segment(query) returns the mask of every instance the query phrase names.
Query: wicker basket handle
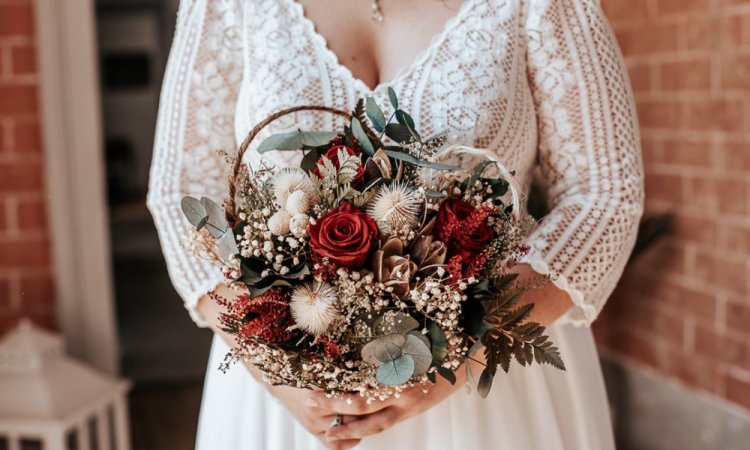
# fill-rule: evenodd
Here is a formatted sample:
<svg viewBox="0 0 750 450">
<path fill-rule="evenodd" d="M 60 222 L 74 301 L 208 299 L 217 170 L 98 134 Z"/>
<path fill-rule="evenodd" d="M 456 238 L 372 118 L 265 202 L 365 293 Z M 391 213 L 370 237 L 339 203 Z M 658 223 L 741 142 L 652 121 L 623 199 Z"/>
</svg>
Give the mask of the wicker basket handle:
<svg viewBox="0 0 750 450">
<path fill-rule="evenodd" d="M 250 145 L 256 137 L 263 129 L 274 121 L 284 116 L 301 111 L 318 111 L 327 112 L 350 120 L 353 116 L 346 111 L 324 106 L 306 105 L 287 108 L 278 111 L 270 115 L 260 122 L 250 131 L 245 139 L 239 147 L 229 180 L 229 189 L 227 198 L 225 202 L 225 215 L 230 226 L 234 227 L 238 221 L 238 214 L 236 210 L 236 202 L 235 200 L 243 158 Z"/>
</svg>

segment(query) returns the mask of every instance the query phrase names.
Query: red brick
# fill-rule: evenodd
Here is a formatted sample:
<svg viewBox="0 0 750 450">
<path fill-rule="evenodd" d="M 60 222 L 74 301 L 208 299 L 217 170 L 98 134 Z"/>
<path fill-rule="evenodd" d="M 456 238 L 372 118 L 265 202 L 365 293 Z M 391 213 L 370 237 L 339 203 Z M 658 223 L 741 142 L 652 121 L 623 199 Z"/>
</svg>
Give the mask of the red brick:
<svg viewBox="0 0 750 450">
<path fill-rule="evenodd" d="M 20 280 L 20 287 L 21 305 L 24 312 L 29 314 L 44 313 L 53 310 L 54 306 L 54 290 L 52 280 L 50 276 L 43 276 L 41 277 L 25 277 Z"/>
<path fill-rule="evenodd" d="M 725 394 L 728 399 L 749 409 L 750 409 L 750 381 L 746 380 L 740 379 L 728 373 L 724 378 Z"/>
<path fill-rule="evenodd" d="M 640 65 L 629 68 L 629 76 L 634 92 L 638 93 L 651 91 L 653 89 L 652 76 L 652 70 L 650 66 L 646 65 Z"/>
<path fill-rule="evenodd" d="M 687 188 L 686 193 L 689 203 L 685 203 L 681 206 L 688 206 L 692 208 L 698 209 L 703 212 L 712 212 L 717 209 L 718 201 L 717 199 L 719 191 L 717 189 L 718 184 L 716 180 L 710 177 L 697 176 L 693 177 L 687 177 L 686 184 Z"/>
<path fill-rule="evenodd" d="M 23 201 L 19 202 L 17 212 L 18 227 L 22 231 L 41 230 L 46 229 L 47 219 L 46 202 L 39 200 L 32 200 L 30 201 Z"/>
<path fill-rule="evenodd" d="M 724 55 L 721 62 L 721 73 L 722 87 L 726 89 L 737 89 L 746 91 L 750 90 L 750 55 L 736 54 L 738 55 Z"/>
<path fill-rule="evenodd" d="M 669 91 L 700 90 L 709 90 L 711 83 L 711 67 L 708 58 L 702 58 L 694 61 L 672 62 L 662 64 L 660 72 L 661 78 L 661 86 L 664 90 Z"/>
<path fill-rule="evenodd" d="M 670 280 L 661 280 L 660 282 L 648 284 L 654 289 L 647 290 L 646 300 L 673 310 L 673 314 L 691 317 L 706 323 L 713 323 L 716 315 L 716 302 L 713 296 L 690 288 Z"/>
<path fill-rule="evenodd" d="M 603 2 L 602 6 L 608 19 L 615 23 L 646 20 L 649 16 L 649 0 L 643 0 L 613 1 L 611 0 Z"/>
<path fill-rule="evenodd" d="M 720 246 L 724 249 L 744 253 L 750 255 L 750 227 L 728 224 L 722 224 L 722 225 L 718 232 Z"/>
<path fill-rule="evenodd" d="M 747 182 L 735 180 L 719 180 L 717 183 L 717 189 L 720 194 L 718 197 L 718 207 L 720 211 L 730 214 L 745 215 L 749 214 L 748 207 L 748 191 L 750 187 Z"/>
<path fill-rule="evenodd" d="M 697 12 L 702 11 L 707 11 L 711 2 L 708 0 L 658 0 L 657 5 L 657 11 L 659 15 L 675 13 Z M 622 2 L 626 4 L 630 2 Z"/>
<path fill-rule="evenodd" d="M 695 266 L 689 275 L 693 276 L 712 285 L 713 286 L 728 291 L 743 294 L 747 293 L 747 278 L 748 272 L 744 259 L 731 259 L 719 253 L 715 254 L 711 251 L 701 250 L 696 251 Z"/>
<path fill-rule="evenodd" d="M 694 354 L 685 355 L 677 351 L 671 351 L 667 353 L 665 366 L 663 369 L 667 372 L 677 377 L 687 384 L 694 387 L 706 390 L 710 392 L 717 392 L 718 382 L 718 370 L 714 360 Z"/>
<path fill-rule="evenodd" d="M 679 214 L 675 217 L 674 224 L 675 228 L 674 235 L 683 240 L 711 245 L 716 244 L 718 234 L 715 219 L 709 216 L 704 215 L 686 214 Z"/>
<path fill-rule="evenodd" d="M 702 16 L 698 16 L 699 18 L 691 20 L 681 25 L 678 34 L 679 49 L 683 51 L 698 52 L 707 52 L 715 48 L 718 40 L 716 32 L 715 21 L 713 18 L 702 18 Z"/>
<path fill-rule="evenodd" d="M 712 149 L 708 143 L 702 142 L 688 142 L 673 140 L 668 140 L 663 143 L 663 162 L 670 164 L 675 164 L 693 167 L 697 167 L 706 168 L 712 164 Z"/>
<path fill-rule="evenodd" d="M 742 46 L 746 42 L 743 33 L 743 16 L 731 16 L 720 19 L 718 30 L 720 34 L 720 44 L 722 48 L 734 48 Z"/>
<path fill-rule="evenodd" d="M 34 31 L 33 20 L 33 12 L 30 5 L 4 5 L 0 4 L 0 36 L 32 36 Z"/>
<path fill-rule="evenodd" d="M 6 278 L 0 278 L 0 312 L 4 311 L 8 311 L 11 307 L 10 300 L 11 297 L 10 284 L 9 280 Z"/>
<path fill-rule="evenodd" d="M 665 351 L 650 337 L 631 328 L 627 330 L 620 329 L 617 334 L 617 338 L 613 340 L 613 350 L 623 355 L 640 363 L 656 368 L 663 367 L 665 359 Z"/>
<path fill-rule="evenodd" d="M 32 191 L 36 192 L 41 191 L 43 184 L 43 169 L 40 162 L 16 162 L 10 163 L 0 163 L 0 192 L 28 192 Z"/>
<path fill-rule="evenodd" d="M 37 69 L 36 53 L 34 47 L 30 45 L 23 45 L 21 46 L 14 46 L 11 50 L 12 70 L 14 75 L 27 75 L 36 73 Z"/>
<path fill-rule="evenodd" d="M 39 124 L 36 121 L 32 122 L 17 123 L 14 129 L 14 151 L 20 153 L 40 153 L 42 145 L 41 140 L 41 132 Z"/>
<path fill-rule="evenodd" d="M 707 357 L 715 361 L 730 365 L 741 366 L 747 362 L 748 349 L 748 345 L 744 340 L 729 336 L 716 333 L 713 329 L 700 325 L 695 327 L 694 345 L 696 352 Z"/>
<path fill-rule="evenodd" d="M 7 205 L 4 200 L 0 200 L 0 233 L 6 232 L 9 227 L 7 209 Z"/>
<path fill-rule="evenodd" d="M 750 172 L 750 142 L 728 142 L 721 145 L 719 150 L 723 163 L 722 170 L 729 171 Z"/>
<path fill-rule="evenodd" d="M 637 103 L 638 116 L 643 129 L 675 129 L 679 128 L 681 119 L 681 108 L 679 103 L 667 101 L 642 101 Z"/>
<path fill-rule="evenodd" d="M 0 268 L 10 268 L 14 269 L 33 268 L 45 268 L 49 266 L 50 262 L 50 255 L 49 242 L 45 239 L 13 239 L 15 240 L 2 239 L 0 242 Z"/>
<path fill-rule="evenodd" d="M 650 175 L 646 174 L 645 183 L 646 195 L 649 200 L 658 200 L 678 204 L 682 202 L 684 197 L 683 178 L 675 175 Z"/>
<path fill-rule="evenodd" d="M 38 103 L 37 90 L 36 86 L 22 85 L 0 85 L 0 115 L 32 114 L 38 112 Z"/>
<path fill-rule="evenodd" d="M 683 128 L 690 130 L 739 132 L 745 132 L 744 98 L 728 98 L 715 100 L 707 99 L 698 99 L 688 102 L 683 105 L 683 109 L 684 119 Z"/>
<path fill-rule="evenodd" d="M 726 315 L 727 327 L 731 330 L 748 335 L 750 335 L 750 303 L 741 301 L 728 301 L 726 307 Z"/>
<path fill-rule="evenodd" d="M 637 28 L 630 28 L 626 30 L 616 30 L 616 36 L 624 55 L 639 55 L 668 52 L 672 52 L 678 49 L 677 28 L 673 25 L 668 25 L 664 26 L 653 26 Z"/>
</svg>

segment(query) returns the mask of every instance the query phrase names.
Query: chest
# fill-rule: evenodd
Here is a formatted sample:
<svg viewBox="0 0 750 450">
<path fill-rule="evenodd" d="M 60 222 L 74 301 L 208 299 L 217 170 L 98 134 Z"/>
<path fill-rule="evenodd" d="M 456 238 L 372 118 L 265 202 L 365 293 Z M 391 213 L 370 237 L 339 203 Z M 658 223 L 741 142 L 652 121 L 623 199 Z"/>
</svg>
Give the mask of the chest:
<svg viewBox="0 0 750 450">
<path fill-rule="evenodd" d="M 371 96 L 388 112 L 388 89 L 393 88 L 416 122 L 423 137 L 443 132 L 452 140 L 495 151 L 513 168 L 523 172 L 534 157 L 536 134 L 535 113 L 526 70 L 526 38 L 524 28 L 523 0 L 463 0 L 457 10 L 448 9 L 437 0 L 383 1 L 385 19 L 382 23 L 372 22 L 367 0 L 252 0 L 244 3 L 242 35 L 245 63 L 235 126 L 238 138 L 246 135 L 249 127 L 278 109 L 305 104 L 321 104 L 350 111 L 358 99 Z M 297 128 L 319 130 L 341 128 L 334 117 L 318 113 L 299 113 L 274 122 L 264 133 L 278 133 Z M 429 7 L 436 10 L 430 19 L 419 15 Z M 395 9 L 399 5 L 421 5 L 423 9 Z M 348 9 L 332 11 L 338 5 Z"/>
<path fill-rule="evenodd" d="M 296 0 L 302 7 L 303 13 L 326 42 L 331 52 L 337 55 L 339 62 L 350 70 L 354 76 L 371 88 L 394 78 L 400 68 L 409 66 L 424 49 L 428 48 L 434 36 L 438 36 L 450 21 L 459 14 L 463 0 L 378 0 L 383 20 L 373 20 L 372 0 Z"/>
</svg>

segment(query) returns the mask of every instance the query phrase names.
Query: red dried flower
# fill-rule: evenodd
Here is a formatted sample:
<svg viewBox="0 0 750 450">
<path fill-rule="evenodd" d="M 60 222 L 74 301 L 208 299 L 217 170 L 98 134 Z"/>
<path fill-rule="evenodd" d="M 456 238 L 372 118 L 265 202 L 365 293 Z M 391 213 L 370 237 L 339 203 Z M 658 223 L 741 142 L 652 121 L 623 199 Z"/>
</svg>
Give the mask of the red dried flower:
<svg viewBox="0 0 750 450">
<path fill-rule="evenodd" d="M 248 293 L 236 298 L 236 311 L 243 324 L 239 334 L 240 338 L 257 338 L 268 343 L 279 343 L 288 341 L 294 337 L 293 333 L 287 330 L 293 323 L 289 306 L 289 294 L 278 288 L 274 288 L 259 296 L 252 299 Z"/>
</svg>

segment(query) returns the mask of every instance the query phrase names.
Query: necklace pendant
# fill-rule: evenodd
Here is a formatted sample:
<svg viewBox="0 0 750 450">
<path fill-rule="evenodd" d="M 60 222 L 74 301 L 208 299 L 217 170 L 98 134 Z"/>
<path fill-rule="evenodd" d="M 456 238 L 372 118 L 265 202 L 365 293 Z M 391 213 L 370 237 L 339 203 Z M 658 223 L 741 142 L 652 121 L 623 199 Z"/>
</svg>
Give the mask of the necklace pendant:
<svg viewBox="0 0 750 450">
<path fill-rule="evenodd" d="M 371 2 L 370 7 L 372 16 L 371 16 L 373 21 L 378 22 L 382 22 L 384 19 L 380 5 L 380 1 L 378 0 L 371 0 Z"/>
</svg>

